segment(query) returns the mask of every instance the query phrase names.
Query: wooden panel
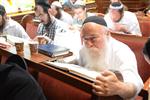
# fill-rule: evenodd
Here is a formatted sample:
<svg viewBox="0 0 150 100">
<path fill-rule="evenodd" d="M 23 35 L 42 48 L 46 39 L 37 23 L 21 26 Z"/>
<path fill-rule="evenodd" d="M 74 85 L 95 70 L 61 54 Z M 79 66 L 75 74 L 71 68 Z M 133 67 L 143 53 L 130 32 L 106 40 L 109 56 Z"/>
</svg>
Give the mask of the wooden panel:
<svg viewBox="0 0 150 100">
<path fill-rule="evenodd" d="M 20 23 L 23 16 L 29 14 L 34 15 L 34 11 L 25 11 L 27 12 L 23 12 L 17 13 L 9 14 L 7 15 L 16 21 Z"/>
<path fill-rule="evenodd" d="M 136 0 L 120 0 L 124 3 L 123 4 L 127 6 L 129 11 L 136 12 L 134 11 L 144 10 L 148 5 L 148 1 Z M 110 1 L 111 0 L 96 0 L 96 2 L 98 9 L 99 12 L 104 13 L 106 12 L 108 7 L 109 7 Z"/>
</svg>

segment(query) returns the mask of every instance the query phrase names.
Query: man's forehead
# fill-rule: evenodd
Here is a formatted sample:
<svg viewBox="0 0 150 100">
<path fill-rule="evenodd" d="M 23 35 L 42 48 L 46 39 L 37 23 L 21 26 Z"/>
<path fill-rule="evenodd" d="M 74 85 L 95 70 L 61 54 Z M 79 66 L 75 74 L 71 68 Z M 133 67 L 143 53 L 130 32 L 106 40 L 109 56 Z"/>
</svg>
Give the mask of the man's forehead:
<svg viewBox="0 0 150 100">
<path fill-rule="evenodd" d="M 44 12 L 44 8 L 43 10 L 42 6 L 38 5 L 36 7 L 36 11 L 40 12 Z"/>
<path fill-rule="evenodd" d="M 89 22 L 85 24 L 84 24 L 82 28 L 82 34 L 93 35 L 97 35 L 97 34 L 106 32 L 106 30 L 105 26 L 94 23 L 90 22 Z"/>
<path fill-rule="evenodd" d="M 114 12 L 119 12 L 119 10 L 115 9 L 111 9 L 110 7 L 109 11 Z"/>
</svg>

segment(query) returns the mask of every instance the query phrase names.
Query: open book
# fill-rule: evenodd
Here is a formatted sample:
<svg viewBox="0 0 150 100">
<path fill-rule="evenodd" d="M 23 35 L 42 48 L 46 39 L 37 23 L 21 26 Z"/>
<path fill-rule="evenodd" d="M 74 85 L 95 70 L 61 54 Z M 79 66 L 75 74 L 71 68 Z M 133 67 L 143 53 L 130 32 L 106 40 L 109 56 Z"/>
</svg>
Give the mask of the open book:
<svg viewBox="0 0 150 100">
<path fill-rule="evenodd" d="M 6 48 L 11 46 L 12 45 L 7 42 L 7 37 L 5 36 L 0 35 L 0 48 Z"/>
<path fill-rule="evenodd" d="M 68 72 L 81 77 L 87 79 L 91 81 L 94 81 L 99 74 L 100 76 L 100 73 L 95 71 L 92 71 L 78 65 L 63 63 L 59 62 L 55 62 L 45 61 L 44 63 L 49 65 L 52 66 L 56 67 L 60 69 L 62 69 L 68 71 L 70 71 Z"/>
</svg>

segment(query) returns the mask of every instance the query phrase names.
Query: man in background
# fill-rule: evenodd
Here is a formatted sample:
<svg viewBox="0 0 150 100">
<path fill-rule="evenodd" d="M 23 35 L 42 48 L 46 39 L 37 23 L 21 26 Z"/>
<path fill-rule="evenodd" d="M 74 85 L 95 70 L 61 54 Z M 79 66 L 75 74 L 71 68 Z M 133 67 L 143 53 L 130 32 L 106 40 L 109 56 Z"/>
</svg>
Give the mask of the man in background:
<svg viewBox="0 0 150 100">
<path fill-rule="evenodd" d="M 100 17 L 92 16 L 87 18 L 86 18 L 83 24 L 81 32 L 81 38 L 83 42 L 83 47 L 80 51 L 80 56 L 78 62 L 79 65 L 84 66 L 84 67 L 101 73 L 96 79 L 95 83 L 93 85 L 93 92 L 99 96 L 109 96 L 118 95 L 124 99 L 128 99 L 133 98 L 139 93 L 143 86 L 143 82 L 138 73 L 136 59 L 134 54 L 128 46 L 116 40 L 110 36 L 110 33 L 107 27 L 107 25 L 104 19 Z M 115 71 L 116 71 L 120 72 L 123 78 L 123 81 L 119 80 L 119 79 L 115 73 Z"/>
<path fill-rule="evenodd" d="M 65 2 L 63 4 L 63 8 L 66 9 L 72 9 L 74 6 L 75 5 L 81 1 L 84 1 L 82 0 L 65 0 Z"/>
<path fill-rule="evenodd" d="M 3 5 L 0 5 L 0 35 L 11 35 L 22 38 L 26 39 L 30 39 L 30 37 L 28 35 L 25 31 L 23 27 L 17 22 L 13 20 L 7 16 L 6 11 Z"/>
<path fill-rule="evenodd" d="M 116 2 L 121 2 L 124 6 L 124 10 L 127 11 L 128 9 L 129 8 L 120 1 L 122 0 L 110 0 L 111 3 Z"/>
<path fill-rule="evenodd" d="M 49 43 L 53 43 L 53 44 L 62 46 L 68 48 L 73 52 L 78 52 L 79 47 L 80 49 L 81 43 L 80 36 L 79 32 L 74 33 L 68 28 L 70 28 L 70 24 L 69 26 L 68 24 L 61 21 L 55 18 L 51 13 L 51 9 L 49 4 L 41 0 L 41 1 L 36 2 L 36 12 L 41 21 L 41 22 L 38 27 L 37 31 L 37 35 L 45 36 L 43 38 L 42 44 L 45 44 L 47 40 Z"/>
<path fill-rule="evenodd" d="M 120 2 L 112 2 L 109 7 L 108 13 L 104 16 L 104 18 L 106 21 L 108 27 L 111 31 L 118 32 L 122 34 L 128 34 L 142 36 L 140 29 L 140 28 L 136 15 L 133 13 L 128 11 L 124 11 L 124 5 Z"/>
<path fill-rule="evenodd" d="M 72 25 L 73 21 L 72 16 L 68 13 L 64 11 L 60 2 L 56 1 L 54 1 L 53 3 L 52 1 L 51 8 L 51 12 L 53 16 L 56 16 L 54 17 L 70 25 Z"/>
<path fill-rule="evenodd" d="M 81 28 L 82 25 L 85 19 L 90 16 L 94 16 L 96 14 L 94 13 L 87 12 L 86 7 L 84 2 L 80 2 L 80 3 L 74 5 L 74 7 L 72 9 L 74 14 L 73 17 L 73 26 L 77 26 L 77 27 Z"/>
<path fill-rule="evenodd" d="M 46 2 L 41 0 L 40 2 L 40 0 L 36 2 L 36 7 L 35 12 L 36 14 L 39 18 L 41 22 L 38 27 L 37 31 L 37 35 L 42 35 L 48 37 L 44 39 L 46 40 L 44 40 L 43 38 L 43 42 L 42 44 L 46 43 L 44 42 L 47 41 L 49 42 L 54 41 L 56 33 L 64 33 L 69 29 L 69 25 L 68 24 L 61 21 L 57 19 L 51 14 L 51 10 L 50 5 Z"/>
</svg>

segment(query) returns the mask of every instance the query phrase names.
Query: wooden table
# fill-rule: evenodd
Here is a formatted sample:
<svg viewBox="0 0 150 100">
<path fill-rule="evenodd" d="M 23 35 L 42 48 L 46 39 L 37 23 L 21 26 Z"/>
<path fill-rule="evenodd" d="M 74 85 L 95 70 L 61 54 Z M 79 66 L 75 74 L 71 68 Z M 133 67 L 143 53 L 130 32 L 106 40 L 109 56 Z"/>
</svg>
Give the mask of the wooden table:
<svg viewBox="0 0 150 100">
<path fill-rule="evenodd" d="M 91 99 L 96 100 L 94 99 L 109 100 L 122 100 L 119 96 L 103 97 L 97 97 L 97 96 L 93 94 L 92 89 L 92 82 L 88 80 L 81 78 L 75 75 L 71 74 L 70 73 L 53 67 L 45 64 L 41 62 L 48 60 L 53 60 L 53 58 L 51 58 L 42 54 L 38 53 L 40 54 L 30 55 L 30 54 L 28 50 L 28 49 L 27 47 L 25 51 L 24 49 L 24 54 L 20 55 L 20 56 L 24 57 L 29 67 L 30 67 L 38 71 L 38 72 L 42 72 L 50 76 L 67 84 L 71 85 L 71 86 L 86 92 L 91 95 Z M 7 57 L 13 54 L 16 54 L 15 47 L 12 47 L 8 49 L 4 49 L 0 48 L 0 55 L 3 56 Z"/>
</svg>

